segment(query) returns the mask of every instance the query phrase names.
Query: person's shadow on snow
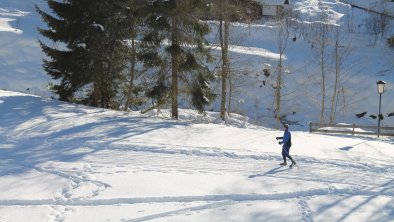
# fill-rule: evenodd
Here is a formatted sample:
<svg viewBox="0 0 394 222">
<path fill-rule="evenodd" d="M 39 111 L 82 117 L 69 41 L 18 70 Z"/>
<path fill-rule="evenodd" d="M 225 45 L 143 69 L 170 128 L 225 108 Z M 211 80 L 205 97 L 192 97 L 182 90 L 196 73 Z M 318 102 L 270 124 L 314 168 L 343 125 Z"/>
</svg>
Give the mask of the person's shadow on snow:
<svg viewBox="0 0 394 222">
<path fill-rule="evenodd" d="M 270 170 L 265 173 L 259 174 L 250 175 L 248 178 L 252 178 L 264 176 L 269 175 L 273 175 L 277 173 L 289 170 L 289 168 L 284 166 L 278 166 L 280 167 L 276 167 Z"/>
</svg>

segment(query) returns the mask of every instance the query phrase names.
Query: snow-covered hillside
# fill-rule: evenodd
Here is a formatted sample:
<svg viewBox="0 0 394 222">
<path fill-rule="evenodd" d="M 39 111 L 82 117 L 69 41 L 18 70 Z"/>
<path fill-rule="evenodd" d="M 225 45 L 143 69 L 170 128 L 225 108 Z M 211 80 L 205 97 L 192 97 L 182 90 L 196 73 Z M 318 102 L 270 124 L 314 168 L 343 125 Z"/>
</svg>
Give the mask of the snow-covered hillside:
<svg viewBox="0 0 394 222">
<path fill-rule="evenodd" d="M 383 79 L 386 83 L 386 91 L 382 97 L 384 119 L 382 124 L 390 126 L 394 125 L 394 118 L 388 118 L 387 114 L 394 111 L 394 104 L 390 101 L 394 94 L 394 49 L 387 47 L 386 37 L 379 38 L 374 44 L 374 36 L 368 33 L 367 26 L 372 14 L 368 12 L 337 1 L 293 1 L 293 8 L 298 14 L 299 22 L 307 26 L 314 23 L 319 23 L 322 17 L 328 17 L 326 22 L 342 26 L 340 36 L 342 67 L 341 66 L 343 84 L 341 89 L 345 96 L 339 96 L 339 102 L 347 103 L 343 110 L 338 112 L 336 122 L 373 125 L 378 121 L 367 116 L 378 114 L 379 96 L 377 92 L 376 82 Z M 242 79 L 248 83 L 241 83 L 235 96 L 237 101 L 241 101 L 237 105 L 242 106 L 240 113 L 245 113 L 258 123 L 269 124 L 273 111 L 273 90 L 271 86 L 275 84 L 275 74 L 266 79 L 262 72 L 266 64 L 270 64 L 272 74 L 276 72 L 278 61 L 278 32 L 276 27 L 265 19 L 258 24 L 232 24 L 233 44 L 245 46 L 239 51 L 241 47 L 233 48 L 232 54 L 235 70 L 241 73 Z M 319 118 L 322 98 L 321 93 L 321 72 L 319 51 L 311 39 L 312 33 L 304 33 L 306 28 L 292 29 L 284 55 L 285 59 L 283 67 L 285 71 L 283 93 L 285 94 L 282 105 L 283 112 L 290 121 L 297 122 L 301 125 L 298 129 L 305 129 L 308 121 L 315 121 Z M 327 77 L 326 81 L 327 99 L 332 95 L 335 66 L 327 61 L 326 67 Z M 394 20 L 388 19 L 387 36 L 394 35 Z M 326 53 L 334 57 L 332 45 L 335 39 L 331 39 Z M 355 114 L 364 112 L 369 113 L 364 118 L 358 119 Z M 325 9 L 319 8 L 324 5 Z"/>
<path fill-rule="evenodd" d="M 353 31 L 344 36 L 344 46 L 351 50 L 351 54 L 346 57 L 343 67 L 345 75 L 343 78 L 346 84 L 341 91 L 347 95 L 340 100 L 348 105 L 343 110 L 338 112 L 337 122 L 342 122 L 360 124 L 376 124 L 376 120 L 370 118 L 356 119 L 355 113 L 367 112 L 371 115 L 377 115 L 378 99 L 375 83 L 381 79 L 387 82 L 387 91 L 384 95 L 382 113 L 385 115 L 394 111 L 394 104 L 387 101 L 394 95 L 393 78 L 393 62 L 391 58 L 394 51 L 386 47 L 384 38 L 379 39 L 375 46 L 371 45 L 371 36 L 365 33 L 365 22 L 368 17 L 368 13 L 359 9 L 351 8 L 345 4 L 333 0 L 323 3 L 331 7 L 332 15 L 342 19 L 336 23 L 346 26 L 351 22 Z M 241 80 L 236 80 L 236 87 L 233 96 L 233 111 L 249 117 L 249 121 L 255 124 L 261 124 L 271 127 L 273 122 L 273 91 L 270 85 L 275 84 L 272 78 L 267 80 L 262 74 L 262 70 L 267 64 L 273 67 L 273 73 L 278 62 L 277 31 L 265 20 L 257 24 L 251 25 L 236 24 L 232 25 L 232 44 L 231 48 L 234 74 L 242 76 Z M 36 5 L 43 9 L 47 8 L 45 2 L 37 0 L 23 1 L 4 0 L 0 4 L 0 37 L 1 41 L 0 52 L 0 67 L 3 73 L 0 77 L 0 88 L 17 91 L 27 92 L 43 96 L 50 96 L 47 85 L 50 80 L 42 69 L 41 64 L 43 56 L 36 39 L 42 39 L 36 28 L 45 26 L 33 6 Z M 316 58 L 318 54 L 305 37 L 301 37 L 300 33 L 294 32 L 292 37 L 297 37 L 297 41 L 291 41 L 286 49 L 284 67 L 286 71 L 285 82 L 286 97 L 282 105 L 288 120 L 298 124 L 298 129 L 305 130 L 308 121 L 318 121 L 321 101 L 319 73 L 319 62 Z M 295 8 L 309 21 L 319 13 L 318 5 L 311 1 L 292 1 Z M 385 118 L 382 124 L 387 126 L 394 125 L 394 118 Z M 216 33 L 214 28 L 209 38 L 214 41 Z M 218 101 L 209 110 L 218 110 Z M 330 82 L 327 89 L 331 91 L 332 86 Z"/>
<path fill-rule="evenodd" d="M 92 108 L 63 103 L 30 95 L 0 90 L 0 201 L 0 221 L 62 221 L 66 222 L 107 221 L 232 221 L 236 222 L 245 221 L 394 221 L 394 140 L 387 138 L 340 136 L 330 136 L 292 131 L 293 141 L 291 152 L 298 163 L 297 168 L 279 167 L 281 149 L 274 137 L 281 136 L 282 132 L 251 126 L 236 127 L 210 123 L 202 123 L 189 112 L 183 112 L 183 121 L 165 120 L 151 116 Z"/>
<path fill-rule="evenodd" d="M 381 125 L 394 126 L 394 117 L 389 118 L 386 114 L 394 112 L 394 104 L 390 100 L 394 96 L 393 49 L 386 47 L 385 36 L 377 40 L 376 44 L 370 44 L 374 37 L 366 32 L 366 22 L 370 16 L 368 12 L 355 8 L 336 0 L 329 0 L 320 2 L 314 1 L 296 0 L 291 2 L 303 19 L 309 22 L 319 18 L 319 13 L 328 13 L 334 22 L 353 31 L 342 33 L 343 47 L 347 48 L 350 54 L 344 58 L 342 70 L 344 83 L 339 95 L 340 103 L 346 104 L 338 113 L 336 121 L 349 123 L 374 125 L 378 121 L 367 116 L 372 115 L 377 115 L 379 101 L 375 83 L 379 80 L 386 80 L 386 91 L 383 95 L 382 113 L 386 116 Z M 257 24 L 232 24 L 231 53 L 233 74 L 242 78 L 234 77 L 235 86 L 232 107 L 234 112 L 249 117 L 249 122 L 269 127 L 273 127 L 273 90 L 271 86 L 275 84 L 273 77 L 267 78 L 262 75 L 262 71 L 266 65 L 270 65 L 274 75 L 278 61 L 277 30 L 265 19 Z M 37 39 L 46 40 L 37 33 L 37 27 L 45 27 L 34 7 L 36 5 L 43 9 L 48 10 L 45 1 L 37 0 L 1 0 L 0 5 L 0 68 L 3 72 L 0 76 L 0 88 L 16 91 L 26 92 L 47 97 L 51 94 L 46 87 L 50 80 L 41 67 L 42 60 L 44 56 L 39 47 Z M 319 67 L 318 53 L 306 36 L 300 34 L 304 31 L 299 29 L 293 31 L 284 56 L 285 82 L 282 114 L 287 115 L 287 119 L 295 123 L 300 130 L 306 130 L 308 121 L 319 121 L 321 99 L 321 83 Z M 328 101 L 333 87 L 332 76 L 329 74 L 327 87 Z M 393 20 L 389 20 L 386 35 L 393 35 Z M 219 101 L 207 108 L 216 112 L 219 108 Z M 361 119 L 356 118 L 355 113 L 367 112 L 366 117 Z M 208 39 L 213 42 L 217 34 L 214 28 Z M 332 75 L 333 71 L 332 66 L 326 71 Z M 361 5 L 371 1 L 356 1 Z M 328 12 L 320 9 L 323 4 Z M 218 86 L 213 86 L 219 94 Z"/>
<path fill-rule="evenodd" d="M 38 27 L 44 27 L 39 15 L 35 10 L 35 5 L 40 7 L 47 8 L 46 3 L 40 0 L 2 0 L 0 3 L 0 68 L 1 72 L 0 79 L 0 88 L 5 89 L 24 92 L 28 91 L 31 93 L 44 96 L 50 95 L 47 88 L 48 83 L 50 79 L 43 70 L 41 66 L 44 55 L 39 47 L 38 40 L 40 37 L 37 30 Z"/>
</svg>

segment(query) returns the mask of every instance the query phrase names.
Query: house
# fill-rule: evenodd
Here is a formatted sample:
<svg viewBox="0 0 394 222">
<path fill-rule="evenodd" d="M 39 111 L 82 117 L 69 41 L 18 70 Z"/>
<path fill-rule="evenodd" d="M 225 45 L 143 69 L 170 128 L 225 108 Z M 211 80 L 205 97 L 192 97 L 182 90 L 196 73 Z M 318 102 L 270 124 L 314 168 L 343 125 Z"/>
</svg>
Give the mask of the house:
<svg viewBox="0 0 394 222">
<path fill-rule="evenodd" d="M 289 5 L 289 0 L 255 0 L 258 2 L 262 5 L 262 15 L 265 16 L 276 16 L 280 14 L 285 6 L 288 5 Z"/>
</svg>

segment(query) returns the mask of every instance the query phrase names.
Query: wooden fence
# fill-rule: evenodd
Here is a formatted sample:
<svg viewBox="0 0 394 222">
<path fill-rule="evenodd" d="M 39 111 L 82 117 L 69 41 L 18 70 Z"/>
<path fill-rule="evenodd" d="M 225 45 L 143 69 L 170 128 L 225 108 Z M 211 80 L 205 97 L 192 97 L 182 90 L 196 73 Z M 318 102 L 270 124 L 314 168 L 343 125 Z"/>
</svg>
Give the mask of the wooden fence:
<svg viewBox="0 0 394 222">
<path fill-rule="evenodd" d="M 354 125 L 356 124 L 351 125 L 337 124 L 326 124 L 314 123 L 310 122 L 309 125 L 309 130 L 311 133 L 316 132 L 328 133 L 349 134 L 356 135 L 354 134 L 367 135 L 378 135 L 377 130 L 378 132 L 378 126 Z M 380 131 L 379 135 L 382 136 L 394 136 L 394 127 L 380 127 Z M 368 131 L 371 130 L 373 131 Z"/>
</svg>

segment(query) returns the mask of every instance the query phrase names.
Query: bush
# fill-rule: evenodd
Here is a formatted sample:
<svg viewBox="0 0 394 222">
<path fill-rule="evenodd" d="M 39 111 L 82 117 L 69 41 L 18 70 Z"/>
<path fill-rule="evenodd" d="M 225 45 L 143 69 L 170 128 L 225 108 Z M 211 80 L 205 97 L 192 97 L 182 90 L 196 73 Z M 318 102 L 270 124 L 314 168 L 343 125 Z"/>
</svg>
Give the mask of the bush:
<svg viewBox="0 0 394 222">
<path fill-rule="evenodd" d="M 389 46 L 394 48 L 394 36 L 392 36 L 388 38 L 387 41 L 389 45 Z"/>
</svg>

